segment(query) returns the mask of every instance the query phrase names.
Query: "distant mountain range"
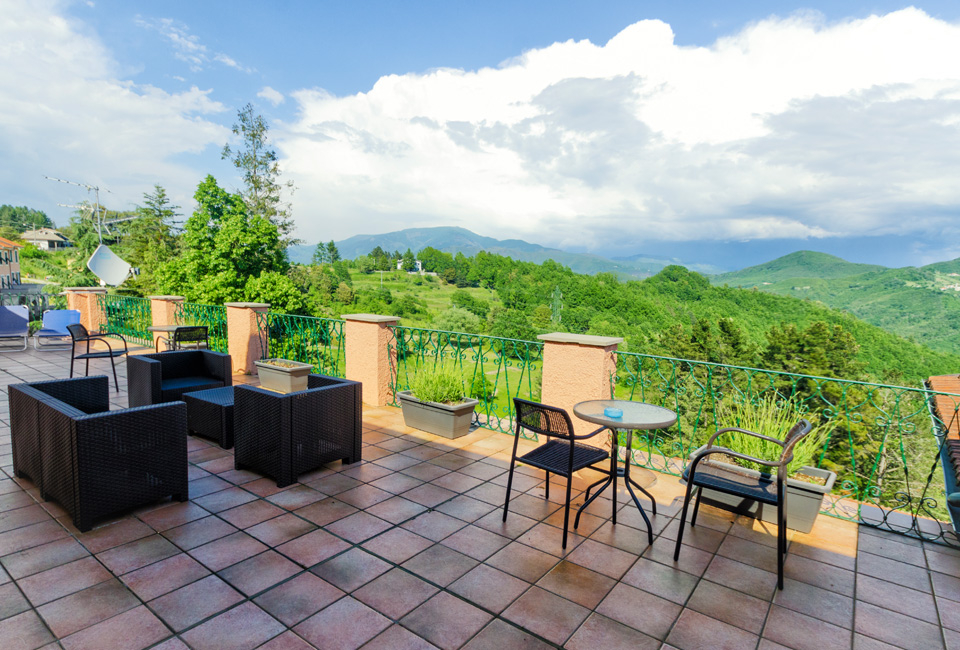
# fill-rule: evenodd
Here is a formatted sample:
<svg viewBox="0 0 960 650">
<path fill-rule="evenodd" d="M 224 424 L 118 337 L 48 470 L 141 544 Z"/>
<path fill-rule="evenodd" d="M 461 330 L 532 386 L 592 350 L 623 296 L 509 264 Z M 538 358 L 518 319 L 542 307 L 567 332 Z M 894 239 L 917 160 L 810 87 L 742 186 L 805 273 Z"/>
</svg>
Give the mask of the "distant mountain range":
<svg viewBox="0 0 960 650">
<path fill-rule="evenodd" d="M 591 275 L 603 272 L 609 272 L 626 279 L 639 279 L 654 275 L 667 265 L 678 264 L 702 273 L 716 273 L 723 270 L 706 264 L 686 263 L 680 260 L 640 254 L 627 258 L 609 259 L 601 256 L 563 251 L 516 239 L 503 240 L 482 236 L 460 227 L 435 227 L 431 228 L 413 228 L 376 235 L 359 235 L 335 242 L 342 257 L 346 259 L 351 259 L 367 254 L 378 246 L 388 252 L 412 250 L 415 254 L 428 246 L 451 254 L 462 253 L 470 257 L 481 251 L 502 255 L 516 260 L 540 263 L 550 258 L 578 273 Z M 316 246 L 300 245 L 287 249 L 291 262 L 310 263 Z"/>
<path fill-rule="evenodd" d="M 764 264 L 710 277 L 714 284 L 756 289 L 775 294 L 818 301 L 832 308 L 844 310 L 867 322 L 944 352 L 957 353 L 960 349 L 960 259 L 918 267 L 890 268 L 874 265 L 851 263 L 832 255 L 801 250 Z"/>
</svg>

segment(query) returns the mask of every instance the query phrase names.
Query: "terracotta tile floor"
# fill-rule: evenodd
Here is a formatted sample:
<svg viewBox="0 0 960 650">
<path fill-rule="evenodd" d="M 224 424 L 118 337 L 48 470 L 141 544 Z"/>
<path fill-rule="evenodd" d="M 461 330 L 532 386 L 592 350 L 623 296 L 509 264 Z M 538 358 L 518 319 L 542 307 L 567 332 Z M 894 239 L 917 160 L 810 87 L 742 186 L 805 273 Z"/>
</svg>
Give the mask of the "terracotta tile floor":
<svg viewBox="0 0 960 650">
<path fill-rule="evenodd" d="M 679 563 L 672 560 L 682 490 L 676 478 L 659 474 L 650 489 L 658 503 L 652 547 L 633 504 L 618 496 L 618 524 L 610 523 L 612 500 L 602 498 L 590 507 L 564 553 L 560 547 L 563 491 L 558 484 L 545 501 L 542 473 L 520 467 L 507 524 L 501 522 L 510 437 L 480 429 L 453 443 L 405 427 L 397 408 L 364 408 L 364 461 L 352 466 L 334 464 L 283 490 L 254 473 L 233 470 L 232 453 L 199 438 L 189 439 L 191 502 L 158 503 L 78 533 L 57 504 L 40 502 L 30 482 L 13 479 L 7 401 L 1 400 L 0 415 L 0 649 L 43 648 L 345 649 L 458 648 L 738 648 L 960 648 L 960 552 L 822 516 L 811 534 L 791 533 L 784 592 L 775 589 L 775 529 L 704 507 L 698 527 L 687 531 Z M 66 352 L 32 352 L 0 353 L 0 385 L 68 376 Z M 128 405 L 124 391 L 111 396 L 116 409 Z M 574 484 L 580 490 L 592 479 L 584 474 Z"/>
</svg>

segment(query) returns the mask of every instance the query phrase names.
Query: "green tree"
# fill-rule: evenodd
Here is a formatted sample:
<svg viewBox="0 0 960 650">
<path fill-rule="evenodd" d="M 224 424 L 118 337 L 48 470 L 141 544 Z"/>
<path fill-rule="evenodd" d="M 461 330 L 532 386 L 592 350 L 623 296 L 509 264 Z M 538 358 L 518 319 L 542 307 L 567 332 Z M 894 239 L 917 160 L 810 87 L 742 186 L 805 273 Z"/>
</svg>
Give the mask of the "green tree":
<svg viewBox="0 0 960 650">
<path fill-rule="evenodd" d="M 283 203 L 282 194 L 283 189 L 294 191 L 293 181 L 281 182 L 279 166 L 276 153 L 270 146 L 268 137 L 269 127 L 265 119 L 260 114 L 255 114 L 252 105 L 248 104 L 238 111 L 238 122 L 233 125 L 232 132 L 242 140 L 237 149 L 232 149 L 229 144 L 225 144 L 221 155 L 222 159 L 230 159 L 234 166 L 241 171 L 245 188 L 242 193 L 243 199 L 250 214 L 267 219 L 277 227 L 281 237 L 277 244 L 283 248 L 295 242 L 291 237 L 294 225 L 290 215 L 289 204 Z"/>
<path fill-rule="evenodd" d="M 25 206 L 14 206 L 5 204 L 0 206 L 0 227 L 8 228 L 14 233 L 18 234 L 28 230 L 32 230 L 46 227 L 53 228 L 54 224 L 44 212 L 32 209 Z"/>
<path fill-rule="evenodd" d="M 325 245 L 321 242 L 316 245 L 312 258 L 312 264 L 317 265 L 321 265 L 329 261 L 327 249 Z"/>
<path fill-rule="evenodd" d="M 403 255 L 401 261 L 402 266 L 401 267 L 403 271 L 409 272 L 413 272 L 416 268 L 415 261 L 415 257 L 411 250 L 408 248 L 406 252 Z"/>
<path fill-rule="evenodd" d="M 338 249 L 332 239 L 326 244 L 326 255 L 329 262 L 335 263 L 341 260 L 341 256 Z"/>
<path fill-rule="evenodd" d="M 245 299 L 248 280 L 270 272 L 285 274 L 288 268 L 277 225 L 263 216 L 249 213 L 241 195 L 230 193 L 219 187 L 215 179 L 209 175 L 200 184 L 195 195 L 197 209 L 186 222 L 179 255 L 158 268 L 158 283 L 164 292 L 185 296 L 190 301 L 218 304 Z"/>
<path fill-rule="evenodd" d="M 131 265 L 140 269 L 140 275 L 127 281 L 127 286 L 144 294 L 154 293 L 159 289 L 154 274 L 160 266 L 172 258 L 176 250 L 177 242 L 171 230 L 172 222 L 179 214 L 180 206 L 173 205 L 162 186 L 156 183 L 152 192 L 144 192 L 143 197 L 143 205 L 138 207 L 136 211 L 138 218 L 124 224 L 123 250 L 125 257 Z"/>
<path fill-rule="evenodd" d="M 305 303 L 302 291 L 287 275 L 274 271 L 263 271 L 257 276 L 249 277 L 244 288 L 244 299 L 248 301 L 267 303 L 271 305 L 271 310 L 276 312 L 292 314 L 305 314 Z"/>
</svg>

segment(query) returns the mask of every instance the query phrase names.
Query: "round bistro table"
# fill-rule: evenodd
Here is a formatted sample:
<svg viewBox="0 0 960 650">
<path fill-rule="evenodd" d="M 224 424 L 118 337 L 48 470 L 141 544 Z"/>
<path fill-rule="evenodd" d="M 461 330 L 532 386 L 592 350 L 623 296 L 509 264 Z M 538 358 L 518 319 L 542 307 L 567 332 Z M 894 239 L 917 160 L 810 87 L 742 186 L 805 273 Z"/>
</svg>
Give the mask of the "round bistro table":
<svg viewBox="0 0 960 650">
<path fill-rule="evenodd" d="M 573 529 L 577 528 L 582 511 L 608 487 L 612 485 L 614 489 L 612 523 L 616 525 L 617 498 L 616 500 L 617 477 L 623 477 L 625 485 L 648 528 L 649 544 L 653 543 L 652 525 L 633 488 L 637 488 L 649 498 L 652 504 L 652 513 L 656 516 L 656 500 L 647 490 L 630 476 L 630 463 L 629 458 L 634 430 L 645 430 L 662 429 L 672 426 L 677 420 L 677 414 L 669 409 L 645 403 L 626 400 L 591 400 L 577 403 L 573 408 L 574 414 L 582 420 L 605 426 L 611 430 L 611 466 L 609 476 L 593 484 L 587 488 L 585 501 L 578 510 Z M 618 465 L 619 436 L 621 432 L 626 434 L 626 457 L 622 469 Z M 622 410 L 622 416 L 616 418 L 607 416 L 604 412 L 608 407 Z M 601 487 L 590 497 L 591 490 L 602 483 Z M 642 471 L 647 472 L 655 479 L 655 475 L 647 470 Z"/>
</svg>

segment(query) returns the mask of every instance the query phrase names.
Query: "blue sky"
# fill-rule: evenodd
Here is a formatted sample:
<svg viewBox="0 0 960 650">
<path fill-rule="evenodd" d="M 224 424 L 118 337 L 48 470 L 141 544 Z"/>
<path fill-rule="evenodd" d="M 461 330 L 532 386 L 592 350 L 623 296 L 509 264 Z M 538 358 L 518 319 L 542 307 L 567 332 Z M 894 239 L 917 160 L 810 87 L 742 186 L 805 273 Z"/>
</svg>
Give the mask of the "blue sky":
<svg viewBox="0 0 960 650">
<path fill-rule="evenodd" d="M 298 188 L 291 198 L 299 236 L 309 243 L 414 226 L 457 225 L 497 238 L 517 237 L 541 244 L 608 255 L 661 254 L 734 268 L 802 248 L 823 250 L 857 261 L 899 266 L 960 257 L 959 185 L 960 3 L 830 2 L 522 2 L 159 2 L 6 0 L 0 38 L 14 47 L 0 48 L 0 145 L 17 164 L 0 167 L 0 202 L 41 208 L 60 224 L 70 217 L 57 203 L 77 203 L 84 193 L 42 179 L 44 174 L 102 185 L 111 208 L 130 208 L 158 181 L 190 212 L 193 190 L 207 172 L 234 189 L 238 178 L 219 154 L 239 107 L 250 101 L 269 121 L 285 174 Z"/>
</svg>

